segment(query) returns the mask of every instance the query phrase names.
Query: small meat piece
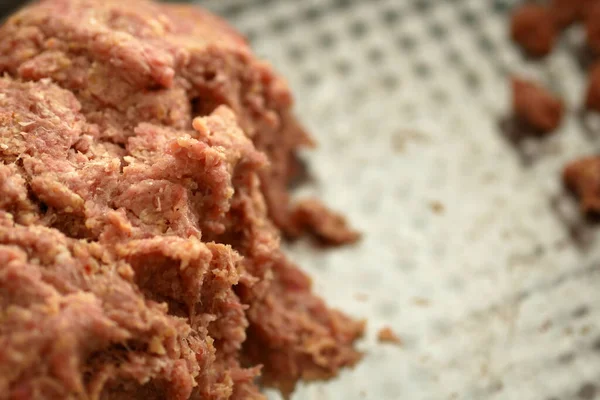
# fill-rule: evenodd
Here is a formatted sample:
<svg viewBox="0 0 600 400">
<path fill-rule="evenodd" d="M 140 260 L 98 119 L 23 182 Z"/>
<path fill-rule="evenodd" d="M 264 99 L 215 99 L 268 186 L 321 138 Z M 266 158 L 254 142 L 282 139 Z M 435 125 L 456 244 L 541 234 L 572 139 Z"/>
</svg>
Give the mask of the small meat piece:
<svg viewBox="0 0 600 400">
<path fill-rule="evenodd" d="M 566 166 L 563 172 L 563 179 L 566 186 L 578 196 L 580 203 L 580 208 L 584 214 L 600 214 L 600 157 L 595 156 L 582 159 L 572 162 Z"/>
<path fill-rule="evenodd" d="M 586 39 L 588 47 L 598 56 L 600 53 L 600 2 L 596 1 L 596 2 L 588 7 L 586 11 L 585 23 Z"/>
<path fill-rule="evenodd" d="M 293 226 L 293 230 L 297 236 L 305 232 L 309 232 L 324 244 L 336 246 L 355 243 L 360 239 L 360 234 L 349 227 L 344 217 L 328 209 L 319 201 L 312 199 L 302 201 L 296 205 L 293 211 L 291 221 Z"/>
<path fill-rule="evenodd" d="M 378 333 L 378 341 L 381 343 L 387 343 L 394 344 L 399 346 L 403 344 L 403 343 L 400 337 L 395 334 L 393 330 L 389 327 L 383 327 Z"/>
<path fill-rule="evenodd" d="M 599 63 L 592 67 L 588 80 L 588 86 L 586 95 L 585 104 L 588 109 L 600 112 L 600 63 Z"/>
<path fill-rule="evenodd" d="M 557 31 L 549 8 L 541 5 L 531 4 L 527 4 L 519 7 L 512 15 L 511 26 L 511 37 L 516 42 L 531 56 L 536 57 L 541 57 L 550 53 L 554 46 L 557 35 Z"/>
<path fill-rule="evenodd" d="M 512 82 L 513 100 L 513 110 L 515 117 L 522 121 L 538 132 L 542 134 L 548 133 L 556 129 L 560 124 L 564 113 L 564 109 L 562 101 L 544 88 L 533 83 L 517 78 L 513 78 Z"/>
</svg>

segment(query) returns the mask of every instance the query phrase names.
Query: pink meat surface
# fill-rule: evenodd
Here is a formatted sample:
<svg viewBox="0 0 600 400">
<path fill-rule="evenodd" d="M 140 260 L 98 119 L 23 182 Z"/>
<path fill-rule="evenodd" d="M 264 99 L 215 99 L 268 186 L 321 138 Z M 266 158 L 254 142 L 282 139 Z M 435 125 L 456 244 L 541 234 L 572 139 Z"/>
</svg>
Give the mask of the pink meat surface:
<svg viewBox="0 0 600 400">
<path fill-rule="evenodd" d="M 342 218 L 314 203 L 304 203 L 295 212 L 289 205 L 286 187 L 296 168 L 296 149 L 312 142 L 291 114 L 292 99 L 287 86 L 268 65 L 254 58 L 243 38 L 216 17 L 194 7 L 160 4 L 139 0 L 43 0 L 15 14 L 0 29 L 0 155 L 0 399 L 262 399 L 256 380 L 290 393 L 298 380 L 334 377 L 340 368 L 353 365 L 361 358 L 353 346 L 364 325 L 330 309 L 311 292 L 311 280 L 280 251 L 280 229 L 296 234 L 305 229 L 334 244 L 357 240 Z"/>
</svg>

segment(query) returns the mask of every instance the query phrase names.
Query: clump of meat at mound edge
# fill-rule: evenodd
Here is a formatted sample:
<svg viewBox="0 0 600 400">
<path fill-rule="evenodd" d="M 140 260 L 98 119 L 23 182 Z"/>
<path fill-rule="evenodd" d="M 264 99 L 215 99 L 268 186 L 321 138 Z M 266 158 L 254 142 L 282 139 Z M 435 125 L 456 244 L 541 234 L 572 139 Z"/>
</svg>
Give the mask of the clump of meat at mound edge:
<svg viewBox="0 0 600 400">
<path fill-rule="evenodd" d="M 329 308 L 311 292 L 311 280 L 280 252 L 280 229 L 296 234 L 313 229 L 321 239 L 339 243 L 357 239 L 341 219 L 314 203 L 302 203 L 300 212 L 289 208 L 286 187 L 296 168 L 295 150 L 311 142 L 290 113 L 292 100 L 286 84 L 265 64 L 253 58 L 244 40 L 217 18 L 195 8 L 142 1 L 88 0 L 44 0 L 14 15 L 0 29 L 0 154 L 0 399 L 261 399 L 256 378 L 289 393 L 299 379 L 327 379 L 361 358 L 353 345 L 364 326 Z M 315 215 L 323 215 L 324 227 L 320 227 Z"/>
</svg>

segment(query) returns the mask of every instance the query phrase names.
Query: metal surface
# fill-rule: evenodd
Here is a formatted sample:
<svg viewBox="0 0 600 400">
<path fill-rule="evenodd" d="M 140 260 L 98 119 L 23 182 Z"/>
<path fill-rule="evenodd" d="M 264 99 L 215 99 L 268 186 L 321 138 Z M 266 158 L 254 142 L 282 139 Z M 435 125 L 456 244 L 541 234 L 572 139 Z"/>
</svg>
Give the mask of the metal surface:
<svg viewBox="0 0 600 400">
<path fill-rule="evenodd" d="M 503 399 L 531 400 L 595 399 L 600 380 L 600 271 L 598 264 L 597 228 L 582 223 L 572 199 L 564 197 L 559 175 L 565 162 L 598 149 L 593 133 L 584 131 L 575 111 L 581 102 L 584 77 L 572 49 L 582 32 L 570 31 L 554 54 L 542 63 L 528 63 L 507 38 L 507 13 L 516 1 L 490 0 L 211 0 L 198 2 L 222 15 L 249 36 L 257 53 L 272 62 L 289 80 L 298 100 L 297 112 L 320 141 L 320 149 L 307 155 L 315 181 L 299 192 L 316 194 L 334 207 L 345 211 L 366 236 L 357 248 L 321 252 L 302 243 L 289 250 L 293 257 L 315 277 L 316 287 L 330 303 L 355 316 L 369 318 L 369 334 L 360 346 L 367 352 L 364 363 L 332 382 L 302 386 L 293 399 Z M 505 138 L 497 123 L 508 111 L 508 72 L 537 78 L 562 93 L 571 111 L 561 130 L 547 140 L 522 142 L 518 149 Z M 403 347 L 377 344 L 376 331 L 387 324 L 403 338 Z"/>
</svg>

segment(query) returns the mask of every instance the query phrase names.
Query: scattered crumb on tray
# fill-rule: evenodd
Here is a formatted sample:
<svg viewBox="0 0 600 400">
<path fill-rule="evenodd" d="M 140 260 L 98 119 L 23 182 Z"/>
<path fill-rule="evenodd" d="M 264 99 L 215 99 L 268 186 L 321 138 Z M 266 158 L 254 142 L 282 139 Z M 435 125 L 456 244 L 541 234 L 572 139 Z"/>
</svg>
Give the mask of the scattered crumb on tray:
<svg viewBox="0 0 600 400">
<path fill-rule="evenodd" d="M 551 14 L 549 8 L 540 4 L 525 4 L 516 9 L 513 13 L 511 23 L 511 38 L 520 45 L 527 54 L 533 57 L 541 57 L 550 53 L 555 45 L 557 34 L 557 30 L 555 26 L 552 22 Z"/>
<path fill-rule="evenodd" d="M 566 186 L 579 198 L 581 211 L 585 214 L 596 214 L 600 213 L 600 157 L 596 156 L 581 159 L 570 163 L 564 168 L 563 179 Z"/>
<path fill-rule="evenodd" d="M 577 44 L 590 56 L 583 67 L 587 72 L 587 86 L 581 94 L 578 108 L 585 113 L 600 112 L 600 62 L 597 58 L 600 54 L 600 0 L 550 0 L 533 4 L 524 1 L 512 11 L 510 23 L 510 30 L 513 41 L 524 50 L 527 55 L 534 57 L 546 56 L 552 51 L 557 37 L 566 28 L 575 22 L 583 25 L 585 32 L 582 44 Z M 564 114 L 564 104 L 562 100 L 538 84 L 519 79 L 512 79 L 513 101 L 513 113 L 517 120 L 527 125 L 537 134 L 549 134 L 559 126 Z M 563 171 L 563 184 L 578 197 L 582 214 L 595 215 L 600 212 L 600 156 L 591 154 L 567 164 Z"/>
<path fill-rule="evenodd" d="M 545 88 L 535 83 L 518 78 L 512 78 L 513 105 L 513 112 L 516 118 L 522 121 L 530 127 L 537 133 L 542 134 L 547 134 L 557 129 L 561 122 L 564 113 L 564 109 L 562 101 Z"/>
<path fill-rule="evenodd" d="M 378 333 L 378 341 L 381 343 L 385 343 L 394 344 L 400 346 L 404 343 L 403 342 L 401 338 L 396 334 L 393 331 L 390 327 L 383 327 Z"/>
</svg>

